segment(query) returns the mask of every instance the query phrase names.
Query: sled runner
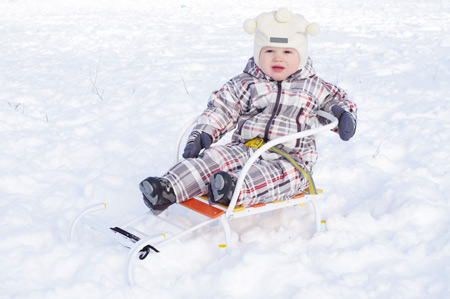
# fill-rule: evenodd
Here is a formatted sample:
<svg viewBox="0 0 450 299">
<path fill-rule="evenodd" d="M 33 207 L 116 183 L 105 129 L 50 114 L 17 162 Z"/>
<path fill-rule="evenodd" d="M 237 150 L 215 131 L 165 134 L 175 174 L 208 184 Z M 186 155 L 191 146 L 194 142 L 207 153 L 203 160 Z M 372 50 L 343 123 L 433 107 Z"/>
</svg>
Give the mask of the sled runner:
<svg viewBox="0 0 450 299">
<path fill-rule="evenodd" d="M 274 147 L 278 144 L 331 130 L 337 126 L 338 120 L 330 114 L 319 110 L 318 115 L 330 121 L 325 125 L 321 125 L 317 122 L 315 127 L 309 130 L 278 138 L 263 144 L 256 144 L 258 148 L 250 158 L 241 171 L 229 206 L 215 205 L 209 205 L 207 197 L 196 197 L 175 205 L 177 208 L 188 209 L 183 215 L 191 214 L 199 222 L 187 227 L 181 226 L 177 221 L 164 217 L 165 212 L 158 216 L 148 211 L 127 223 L 117 226 L 110 226 L 97 220 L 92 219 L 89 215 L 106 208 L 106 203 L 97 203 L 82 210 L 73 218 L 68 235 L 69 241 L 73 240 L 76 228 L 81 221 L 94 229 L 103 233 L 124 246 L 130 248 L 124 264 L 124 273 L 129 285 L 134 283 L 132 267 L 137 258 L 144 260 L 150 252 L 159 252 L 160 248 L 169 243 L 215 222 L 221 223 L 225 237 L 225 243 L 218 246 L 225 247 L 227 251 L 231 249 L 230 237 L 231 233 L 228 221 L 234 219 L 262 213 L 292 206 L 302 206 L 307 203 L 311 205 L 315 214 L 315 225 L 316 231 L 321 231 L 321 214 L 313 199 L 322 192 L 316 188 L 311 176 L 303 170 L 298 168 L 309 181 L 309 188 L 291 199 L 258 204 L 251 206 L 236 206 L 238 198 L 245 176 L 254 162 L 266 151 L 278 151 Z M 180 158 L 180 148 L 183 138 L 188 130 L 197 120 L 196 118 L 185 125 L 177 139 L 176 148 L 176 161 Z M 142 232 L 141 228 L 157 229 L 151 233 Z M 150 218 L 154 223 L 150 224 L 141 222 L 149 221 Z"/>
</svg>

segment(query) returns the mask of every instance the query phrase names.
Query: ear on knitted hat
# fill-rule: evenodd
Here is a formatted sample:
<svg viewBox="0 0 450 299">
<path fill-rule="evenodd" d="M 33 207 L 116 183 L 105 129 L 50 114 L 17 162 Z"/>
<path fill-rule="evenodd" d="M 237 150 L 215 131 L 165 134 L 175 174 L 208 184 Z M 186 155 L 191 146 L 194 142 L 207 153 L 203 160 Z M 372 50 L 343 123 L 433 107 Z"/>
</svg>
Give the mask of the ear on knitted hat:
<svg viewBox="0 0 450 299">
<path fill-rule="evenodd" d="M 252 19 L 247 19 L 244 23 L 243 25 L 244 29 L 247 33 L 251 34 L 255 33 L 256 29 L 257 29 L 257 25 L 256 20 Z"/>
<path fill-rule="evenodd" d="M 314 36 L 320 33 L 320 27 L 318 23 L 313 22 L 306 26 L 306 31 L 309 35 Z"/>
<path fill-rule="evenodd" d="M 320 26 L 316 23 L 309 23 L 303 16 L 291 13 L 290 11 L 285 8 L 280 8 L 279 10 L 261 14 L 253 19 L 248 19 L 243 23 L 243 27 L 246 32 L 250 34 L 255 33 L 254 56 L 256 64 L 259 64 L 259 58 L 260 52 L 263 47 L 268 46 L 287 48 L 294 48 L 299 53 L 300 59 L 299 69 L 303 68 L 306 63 L 308 57 L 307 42 L 307 35 L 315 36 L 320 32 Z"/>
</svg>

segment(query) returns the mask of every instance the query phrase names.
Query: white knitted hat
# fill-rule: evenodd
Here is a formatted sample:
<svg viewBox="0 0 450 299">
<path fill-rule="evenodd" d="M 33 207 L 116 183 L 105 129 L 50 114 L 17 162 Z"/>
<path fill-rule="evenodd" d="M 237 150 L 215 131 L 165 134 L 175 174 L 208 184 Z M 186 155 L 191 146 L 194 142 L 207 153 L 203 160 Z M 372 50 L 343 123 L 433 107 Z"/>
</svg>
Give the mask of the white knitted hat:
<svg viewBox="0 0 450 299">
<path fill-rule="evenodd" d="M 245 31 L 250 34 L 255 33 L 254 46 L 254 59 L 256 64 L 259 65 L 259 58 L 261 49 L 266 46 L 289 48 L 293 48 L 297 50 L 300 57 L 299 70 L 305 66 L 308 56 L 307 34 L 312 36 L 317 35 L 320 31 L 320 26 L 316 23 L 308 23 L 303 16 L 291 13 L 285 8 L 280 8 L 279 10 L 262 14 L 253 19 L 247 19 L 243 25 Z"/>
</svg>

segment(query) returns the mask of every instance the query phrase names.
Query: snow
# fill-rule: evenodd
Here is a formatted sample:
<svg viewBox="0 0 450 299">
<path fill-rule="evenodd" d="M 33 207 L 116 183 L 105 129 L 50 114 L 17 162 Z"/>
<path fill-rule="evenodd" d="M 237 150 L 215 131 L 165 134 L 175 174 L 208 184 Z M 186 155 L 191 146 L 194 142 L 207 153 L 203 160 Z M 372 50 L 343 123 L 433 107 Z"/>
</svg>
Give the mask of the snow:
<svg viewBox="0 0 450 299">
<path fill-rule="evenodd" d="M 450 77 L 450 2 L 441 0 L 357 2 L 353 0 L 331 1 L 205 1 L 41 0 L 12 0 L 0 2 L 0 138 L 0 298 L 362 298 L 445 298 L 450 296 L 450 198 L 446 189 L 450 186 L 450 100 L 447 90 Z M 128 286 L 122 272 L 127 249 L 81 226 L 73 243 L 67 241 L 67 233 L 71 220 L 79 210 L 94 203 L 105 202 L 109 208 L 97 216 L 105 221 L 121 222 L 145 211 L 137 184 L 148 175 L 160 175 L 172 165 L 175 137 L 185 122 L 202 111 L 210 93 L 242 70 L 252 51 L 252 37 L 242 30 L 243 20 L 284 6 L 321 25 L 322 33 L 310 39 L 310 55 L 320 76 L 346 89 L 357 104 L 359 121 L 356 137 L 345 143 L 331 133 L 322 135 L 319 141 L 320 156 L 314 175 L 317 185 L 326 191 L 320 203 L 328 231 L 314 234 L 312 215 L 300 209 L 287 209 L 231 221 L 233 250 L 228 255 L 216 245 L 223 241 L 220 226 L 213 226 L 164 247 L 160 254 L 152 254 L 135 269 L 136 286 Z M 175 207 L 167 212 L 188 223 L 192 220 Z"/>
</svg>

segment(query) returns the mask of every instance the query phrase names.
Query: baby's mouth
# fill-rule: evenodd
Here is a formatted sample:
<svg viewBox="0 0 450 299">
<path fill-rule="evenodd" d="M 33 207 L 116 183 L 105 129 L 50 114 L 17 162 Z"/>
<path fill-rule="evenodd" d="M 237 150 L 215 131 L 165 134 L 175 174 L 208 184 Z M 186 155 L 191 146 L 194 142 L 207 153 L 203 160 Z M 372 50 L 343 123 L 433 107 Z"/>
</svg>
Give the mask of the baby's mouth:
<svg viewBox="0 0 450 299">
<path fill-rule="evenodd" d="M 282 72 L 284 69 L 284 67 L 280 66 L 274 66 L 272 67 L 273 71 L 278 72 Z"/>
</svg>

